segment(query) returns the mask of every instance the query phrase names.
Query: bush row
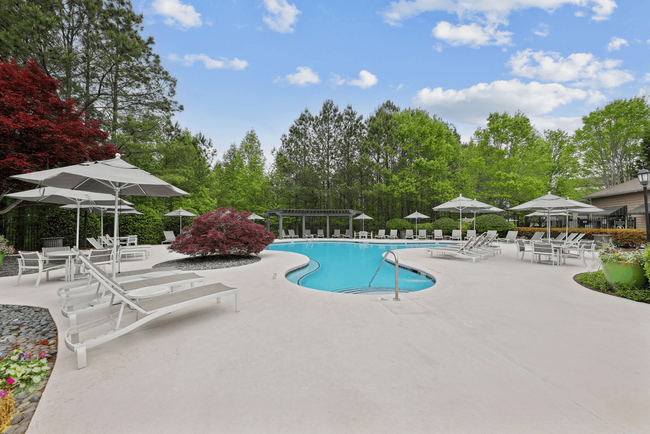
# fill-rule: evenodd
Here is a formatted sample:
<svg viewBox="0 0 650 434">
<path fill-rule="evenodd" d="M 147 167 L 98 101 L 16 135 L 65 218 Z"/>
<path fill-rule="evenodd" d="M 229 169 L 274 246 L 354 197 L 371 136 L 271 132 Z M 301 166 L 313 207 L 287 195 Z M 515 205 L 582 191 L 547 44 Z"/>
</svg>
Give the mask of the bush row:
<svg viewBox="0 0 650 434">
<path fill-rule="evenodd" d="M 476 232 L 481 233 L 490 230 L 496 230 L 500 233 L 504 233 L 514 228 L 514 224 L 507 222 L 505 218 L 495 214 L 480 215 L 476 219 Z M 449 218 L 440 218 L 431 223 L 418 223 L 417 228 L 420 230 L 425 229 L 429 235 L 432 235 L 434 230 L 442 230 L 443 235 L 450 235 L 453 230 L 459 229 L 459 221 Z M 386 230 L 396 229 L 401 230 L 411 229 L 416 230 L 416 225 L 404 219 L 391 219 L 386 224 Z M 463 235 L 467 234 L 467 230 L 474 228 L 474 222 L 464 222 L 462 226 Z"/>
</svg>

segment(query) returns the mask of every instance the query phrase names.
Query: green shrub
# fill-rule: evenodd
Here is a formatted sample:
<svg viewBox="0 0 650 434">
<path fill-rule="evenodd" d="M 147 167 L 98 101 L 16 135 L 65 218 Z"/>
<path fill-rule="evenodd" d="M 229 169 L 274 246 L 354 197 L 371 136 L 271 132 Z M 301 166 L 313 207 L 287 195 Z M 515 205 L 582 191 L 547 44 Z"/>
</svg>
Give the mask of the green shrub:
<svg viewBox="0 0 650 434">
<path fill-rule="evenodd" d="M 433 229 L 438 229 L 442 230 L 444 235 L 450 235 L 453 230 L 457 230 L 459 227 L 459 222 L 450 218 L 442 218 L 434 221 L 432 224 Z"/>
<path fill-rule="evenodd" d="M 434 229 L 433 223 L 418 223 L 417 228 L 418 226 L 418 230 L 426 230 L 426 233 L 430 235 L 434 234 L 433 233 L 433 229 Z"/>
<path fill-rule="evenodd" d="M 395 218 L 397 219 L 392 219 L 387 222 L 386 223 L 386 228 L 387 230 L 391 230 L 395 229 L 399 230 L 414 229 L 414 225 L 413 225 L 409 222 L 407 220 L 403 219 Z"/>
<path fill-rule="evenodd" d="M 502 232 L 514 229 L 514 223 L 509 222 L 501 216 L 496 214 L 485 214 L 477 217 L 476 220 L 476 229 L 478 233 L 485 232 L 489 230 L 495 230 L 499 232 Z"/>
<path fill-rule="evenodd" d="M 610 287 L 602 270 L 594 272 L 587 272 L 579 274 L 575 277 L 576 281 L 585 286 L 591 289 L 597 290 L 602 292 L 606 292 L 610 291 Z"/>
<path fill-rule="evenodd" d="M 590 240 L 594 239 L 593 235 L 598 234 L 606 234 L 611 235 L 614 242 L 617 246 L 624 247 L 632 247 L 646 242 L 645 231 L 634 229 L 597 229 L 575 228 L 570 228 L 568 233 L 578 232 L 585 233 L 584 239 Z M 519 231 L 519 236 L 524 236 L 530 238 L 534 232 L 542 231 L 546 232 L 547 228 L 518 227 L 514 229 Z M 551 236 L 553 237 L 557 236 L 560 232 L 565 232 L 566 228 L 551 228 Z"/>
<path fill-rule="evenodd" d="M 643 287 L 639 287 L 631 285 L 624 284 L 616 285 L 616 293 L 621 297 L 636 301 L 647 303 L 650 303 L 650 287 L 647 286 Z"/>
<path fill-rule="evenodd" d="M 129 235 L 138 235 L 138 244 L 159 244 L 164 238 L 163 234 L 164 228 L 161 216 L 157 211 L 144 205 L 139 205 L 135 208 L 144 215 L 134 215 L 120 216 L 119 220 L 120 230 L 120 235 L 124 236 Z"/>
</svg>

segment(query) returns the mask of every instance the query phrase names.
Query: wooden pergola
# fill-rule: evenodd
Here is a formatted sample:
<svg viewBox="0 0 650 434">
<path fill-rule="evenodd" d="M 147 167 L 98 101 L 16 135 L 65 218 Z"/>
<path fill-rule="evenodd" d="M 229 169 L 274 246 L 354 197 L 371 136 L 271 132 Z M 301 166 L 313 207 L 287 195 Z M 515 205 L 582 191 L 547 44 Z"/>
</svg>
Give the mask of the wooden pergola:
<svg viewBox="0 0 650 434">
<path fill-rule="evenodd" d="M 279 238 L 283 238 L 283 217 L 287 217 L 302 218 L 302 232 L 304 235 L 305 229 L 305 221 L 306 217 L 326 217 L 326 237 L 330 239 L 330 217 L 348 217 L 349 221 L 349 228 L 351 235 L 353 232 L 353 218 L 364 213 L 361 211 L 346 209 L 315 209 L 311 210 L 291 209 L 277 209 L 275 210 L 269 210 L 264 212 L 266 219 L 267 230 L 270 230 L 270 217 L 275 216 L 279 218 Z"/>
</svg>

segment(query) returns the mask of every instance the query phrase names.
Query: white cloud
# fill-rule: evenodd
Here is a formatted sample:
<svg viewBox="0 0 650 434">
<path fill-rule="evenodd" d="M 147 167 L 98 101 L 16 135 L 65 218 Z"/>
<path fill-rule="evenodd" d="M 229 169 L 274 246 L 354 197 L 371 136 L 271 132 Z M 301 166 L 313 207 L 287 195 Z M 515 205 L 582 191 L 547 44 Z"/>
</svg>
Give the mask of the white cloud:
<svg viewBox="0 0 650 434">
<path fill-rule="evenodd" d="M 540 23 L 532 30 L 534 34 L 541 37 L 545 37 L 549 35 L 549 25 L 548 25 L 544 23 Z"/>
<path fill-rule="evenodd" d="M 517 79 L 506 81 L 497 81 L 490 83 L 481 83 L 466 89 L 456 90 L 451 89 L 445 90 L 439 87 L 434 89 L 426 88 L 419 91 L 413 99 L 413 104 L 417 107 L 422 107 L 430 109 L 440 116 L 455 121 L 478 124 L 483 123 L 491 112 L 507 112 L 514 113 L 519 110 L 530 116 L 545 114 L 550 112 L 558 107 L 569 104 L 575 100 L 584 100 L 590 104 L 595 104 L 606 100 L 605 96 L 597 91 L 586 90 L 566 87 L 557 83 L 542 84 L 537 82 L 523 83 Z"/>
<path fill-rule="evenodd" d="M 399 84 L 396 89 L 396 91 L 398 91 L 402 89 L 403 88 L 403 84 Z"/>
<path fill-rule="evenodd" d="M 571 135 L 576 130 L 582 127 L 582 117 L 549 117 L 551 116 L 541 117 L 531 116 L 529 118 L 532 124 L 536 127 L 539 132 L 543 132 L 545 130 L 554 130 L 561 129 Z"/>
<path fill-rule="evenodd" d="M 288 4 L 286 0 L 264 0 L 264 5 L 268 13 L 264 15 L 263 20 L 272 30 L 282 33 L 293 33 L 295 29 L 293 27 L 296 23 L 301 12 L 293 5 Z"/>
<path fill-rule="evenodd" d="M 363 89 L 369 88 L 376 84 L 377 84 L 378 80 L 376 76 L 366 70 L 362 70 L 359 74 L 359 79 L 355 80 L 348 81 L 348 85 L 357 86 Z"/>
<path fill-rule="evenodd" d="M 205 54 L 191 54 L 185 55 L 182 59 L 177 55 L 172 53 L 167 57 L 173 61 L 179 61 L 184 60 L 184 66 L 192 66 L 196 62 L 203 62 L 206 69 L 226 69 L 243 70 L 248 66 L 248 62 L 244 60 L 240 60 L 236 58 L 231 60 L 221 57 L 217 60 L 211 58 Z"/>
<path fill-rule="evenodd" d="M 394 26 L 399 26 L 405 20 L 426 12 L 440 11 L 455 14 L 461 17 L 469 17 L 477 15 L 505 17 L 509 16 L 512 12 L 532 8 L 540 8 L 550 12 L 566 5 L 590 8 L 593 14 L 591 18 L 598 21 L 609 18 L 617 6 L 615 0 L 400 0 L 392 1 L 387 9 L 380 13 L 383 17 L 385 22 Z"/>
<path fill-rule="evenodd" d="M 346 83 L 346 79 L 345 79 L 340 76 L 336 74 L 332 74 L 333 77 L 329 80 L 331 85 L 334 87 L 342 85 Z"/>
<path fill-rule="evenodd" d="M 511 43 L 511 32 L 499 31 L 496 29 L 497 23 L 491 23 L 484 27 L 474 23 L 467 25 L 460 24 L 455 26 L 450 23 L 445 21 L 440 21 L 432 31 L 432 35 L 437 38 L 445 41 L 455 46 L 464 45 L 469 45 L 475 47 L 487 45 L 502 45 Z"/>
<path fill-rule="evenodd" d="M 290 74 L 286 75 L 284 79 L 275 80 L 275 82 L 286 81 L 286 82 L 300 86 L 305 86 L 308 84 L 316 84 L 321 81 L 317 73 L 313 72 L 309 67 L 297 67 L 298 72 L 294 74 Z"/>
<path fill-rule="evenodd" d="M 612 37 L 610 42 L 606 47 L 608 51 L 616 51 L 620 50 L 623 45 L 627 46 L 629 45 L 628 41 L 622 38 L 618 37 Z"/>
<path fill-rule="evenodd" d="M 435 45 L 434 44 L 433 49 L 438 52 L 442 52 L 443 50 L 442 45 L 443 44 L 439 43 Z"/>
<path fill-rule="evenodd" d="M 175 25 L 185 30 L 192 27 L 199 27 L 203 24 L 201 18 L 201 14 L 196 12 L 193 6 L 181 3 L 180 0 L 154 0 L 152 6 L 156 14 L 161 15 L 166 17 L 164 21 L 167 25 L 173 26 Z"/>
<path fill-rule="evenodd" d="M 512 69 L 511 74 L 516 76 L 545 81 L 562 83 L 569 82 L 576 86 L 598 88 L 614 88 L 634 79 L 632 74 L 624 70 L 616 69 L 622 65 L 622 60 L 607 59 L 600 61 L 590 53 L 574 53 L 563 59 L 559 53 L 542 51 L 534 52 L 530 49 L 515 53 L 507 63 Z"/>
</svg>

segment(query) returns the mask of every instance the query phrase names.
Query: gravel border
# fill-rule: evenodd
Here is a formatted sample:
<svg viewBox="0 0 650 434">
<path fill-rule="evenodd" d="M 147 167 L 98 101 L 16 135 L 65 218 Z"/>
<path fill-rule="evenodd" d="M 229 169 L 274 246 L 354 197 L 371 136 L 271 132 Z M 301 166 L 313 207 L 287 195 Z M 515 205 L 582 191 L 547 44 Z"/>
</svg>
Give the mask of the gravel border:
<svg viewBox="0 0 650 434">
<path fill-rule="evenodd" d="M 198 257 L 192 257 L 168 261 L 154 265 L 153 268 L 172 266 L 184 271 L 194 271 L 220 269 L 249 265 L 260 261 L 262 259 L 258 256 L 246 255 L 247 256 L 235 255 L 208 255 L 210 256 Z"/>
</svg>

